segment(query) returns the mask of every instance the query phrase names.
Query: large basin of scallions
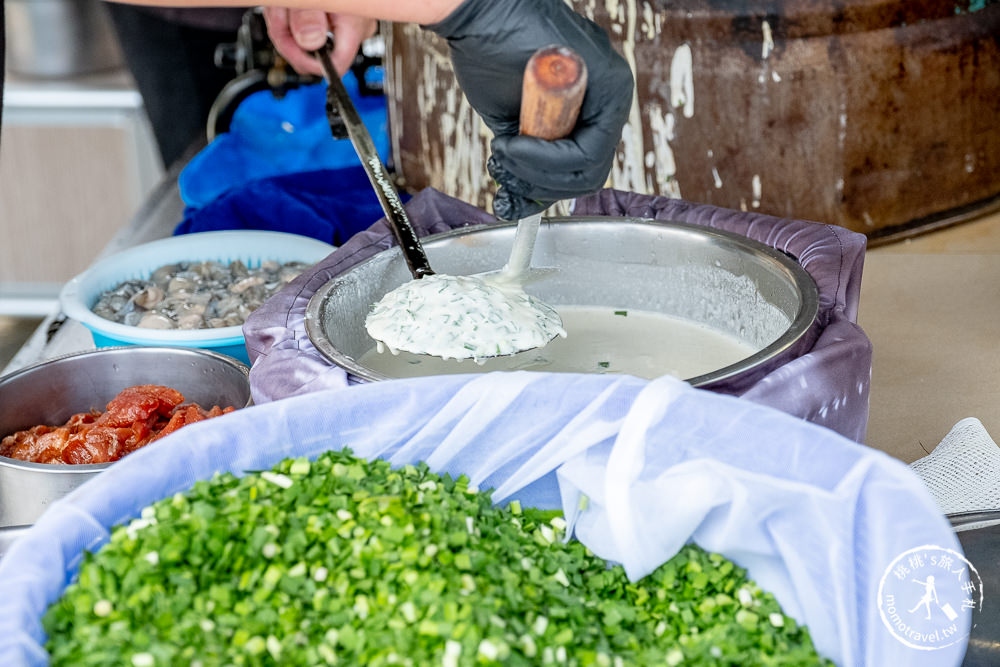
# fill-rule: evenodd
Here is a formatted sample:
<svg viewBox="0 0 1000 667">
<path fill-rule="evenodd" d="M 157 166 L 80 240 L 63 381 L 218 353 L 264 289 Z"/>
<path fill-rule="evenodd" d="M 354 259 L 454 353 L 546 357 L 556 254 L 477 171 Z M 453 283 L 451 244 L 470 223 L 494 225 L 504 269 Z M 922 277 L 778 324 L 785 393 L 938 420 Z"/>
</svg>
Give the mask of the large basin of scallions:
<svg viewBox="0 0 1000 667">
<path fill-rule="evenodd" d="M 53 665 L 470 665 L 474 664 L 663 665 L 829 665 L 816 654 L 807 629 L 783 614 L 774 597 L 758 588 L 732 561 L 690 545 L 646 578 L 631 584 L 620 567 L 608 565 L 576 541 L 563 542 L 564 523 L 558 514 L 519 506 L 493 507 L 488 494 L 468 488 L 465 479 L 434 475 L 424 464 L 393 469 L 386 462 L 359 460 L 346 451 L 325 453 L 316 460 L 286 459 L 270 470 L 238 478 L 225 473 L 145 509 L 130 525 L 117 527 L 107 545 L 85 557 L 77 579 L 43 617 Z"/>
</svg>

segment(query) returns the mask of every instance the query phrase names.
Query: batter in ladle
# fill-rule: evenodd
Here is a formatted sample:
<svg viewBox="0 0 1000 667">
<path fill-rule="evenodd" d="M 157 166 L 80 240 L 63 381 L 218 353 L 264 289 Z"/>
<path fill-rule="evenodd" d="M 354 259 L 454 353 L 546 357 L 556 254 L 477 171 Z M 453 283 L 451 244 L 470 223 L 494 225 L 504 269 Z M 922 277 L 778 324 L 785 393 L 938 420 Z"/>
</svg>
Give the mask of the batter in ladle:
<svg viewBox="0 0 1000 667">
<path fill-rule="evenodd" d="M 524 292 L 519 283 L 505 280 L 502 273 L 482 277 L 436 274 L 408 282 L 389 293 L 373 307 L 365 322 L 366 330 L 376 340 L 379 353 L 387 346 L 393 354 L 402 351 L 421 353 L 447 359 L 471 358 L 477 361 L 492 357 L 508 355 L 543 346 L 556 336 L 567 336 L 559 317 L 554 309 Z"/>
<path fill-rule="evenodd" d="M 559 314 L 551 307 L 526 293 L 522 286 L 527 275 L 541 218 L 539 214 L 521 220 L 517 227 L 510 257 L 502 271 L 469 276 L 431 275 L 409 282 L 385 295 L 373 308 L 365 323 L 367 331 L 378 343 L 379 353 L 387 346 L 393 354 L 403 351 L 426 354 L 446 359 L 473 358 L 478 364 L 489 358 L 510 355 L 541 347 L 557 336 L 566 337 Z"/>
</svg>

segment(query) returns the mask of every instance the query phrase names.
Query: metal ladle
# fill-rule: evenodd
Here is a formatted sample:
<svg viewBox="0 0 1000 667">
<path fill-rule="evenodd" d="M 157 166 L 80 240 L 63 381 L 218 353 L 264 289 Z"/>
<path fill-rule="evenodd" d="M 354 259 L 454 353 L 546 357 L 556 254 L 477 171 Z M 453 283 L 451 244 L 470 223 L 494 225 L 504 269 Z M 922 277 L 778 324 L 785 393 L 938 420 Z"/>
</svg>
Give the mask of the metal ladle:
<svg viewBox="0 0 1000 667">
<path fill-rule="evenodd" d="M 422 246 L 410 222 L 397 191 L 332 62 L 333 40 L 332 34 L 323 48 L 315 52 L 328 81 L 327 114 L 334 137 L 342 138 L 346 131 L 368 175 L 408 267 L 415 280 L 434 275 Z M 565 47 L 545 47 L 532 56 L 525 71 L 521 113 L 521 133 L 551 140 L 568 135 L 574 126 L 586 85 L 586 69 L 581 57 Z M 495 277 L 497 283 L 519 286 L 524 283 L 541 214 L 520 221 L 509 262 L 501 271 L 480 275 Z M 523 309 L 528 301 L 540 328 L 545 327 L 543 343 L 564 332 L 558 324 L 558 316 L 552 308 L 521 293 L 506 300 L 512 307 Z M 525 346 L 514 343 L 512 349 L 497 347 L 495 352 L 483 353 L 473 346 L 465 345 L 466 349 L 478 351 L 463 356 L 479 359 L 516 353 L 537 347 L 537 343 Z M 408 351 L 435 355 L 425 349 L 408 349 Z M 555 333 L 549 333 L 553 317 L 556 322 Z M 478 275 L 466 278 L 486 284 Z M 439 355 L 463 358 L 450 352 Z"/>
<path fill-rule="evenodd" d="M 434 274 L 393 182 L 378 154 L 373 141 L 333 65 L 332 56 L 334 45 L 331 35 L 322 49 L 313 53 L 320 62 L 328 83 L 326 111 L 334 138 L 342 138 L 345 129 L 366 171 L 410 271 L 415 279 Z"/>
</svg>

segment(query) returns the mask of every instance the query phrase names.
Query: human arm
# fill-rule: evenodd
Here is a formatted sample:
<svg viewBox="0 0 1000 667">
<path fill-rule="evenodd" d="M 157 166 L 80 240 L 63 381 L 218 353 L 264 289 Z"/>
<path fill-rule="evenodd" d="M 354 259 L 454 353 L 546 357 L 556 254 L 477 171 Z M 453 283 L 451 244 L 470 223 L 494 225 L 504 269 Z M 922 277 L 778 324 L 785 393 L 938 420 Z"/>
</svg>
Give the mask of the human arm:
<svg viewBox="0 0 1000 667">
<path fill-rule="evenodd" d="M 266 7 L 278 7 L 294 9 L 317 10 L 329 13 L 348 14 L 373 19 L 404 22 L 431 23 L 442 20 L 458 7 L 463 0 L 269 0 L 259 1 L 255 3 Z M 150 6 L 181 7 L 247 7 L 247 0 L 111 0 L 117 2 Z"/>
<path fill-rule="evenodd" d="M 309 52 L 320 48 L 325 42 L 327 32 L 333 32 L 336 37 L 333 59 L 335 67 L 342 74 L 348 70 L 362 41 L 374 34 L 377 20 L 429 23 L 443 19 L 460 4 L 461 0 L 423 0 L 411 2 L 397 2 L 393 0 L 277 0 L 262 2 L 269 35 L 275 47 L 292 67 L 301 73 L 322 74 L 322 68 Z M 225 6 L 246 6 L 246 0 L 114 0 L 118 2 L 174 7 Z"/>
</svg>

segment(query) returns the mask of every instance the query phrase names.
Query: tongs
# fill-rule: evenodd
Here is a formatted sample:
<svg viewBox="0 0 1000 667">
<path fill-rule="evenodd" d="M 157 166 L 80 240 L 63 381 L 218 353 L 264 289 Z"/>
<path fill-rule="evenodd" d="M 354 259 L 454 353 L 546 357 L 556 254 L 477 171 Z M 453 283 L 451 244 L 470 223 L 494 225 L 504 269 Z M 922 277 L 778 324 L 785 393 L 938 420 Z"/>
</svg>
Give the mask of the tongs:
<svg viewBox="0 0 1000 667">
<path fill-rule="evenodd" d="M 332 55 L 334 48 L 333 36 L 329 35 L 325 45 L 314 53 L 320 62 L 328 83 L 326 113 L 333 136 L 339 138 L 349 137 L 371 182 L 410 272 L 416 280 L 435 273 L 430 266 L 425 252 L 409 219 L 400 197 L 366 127 L 360 117 L 333 64 Z"/>
</svg>

